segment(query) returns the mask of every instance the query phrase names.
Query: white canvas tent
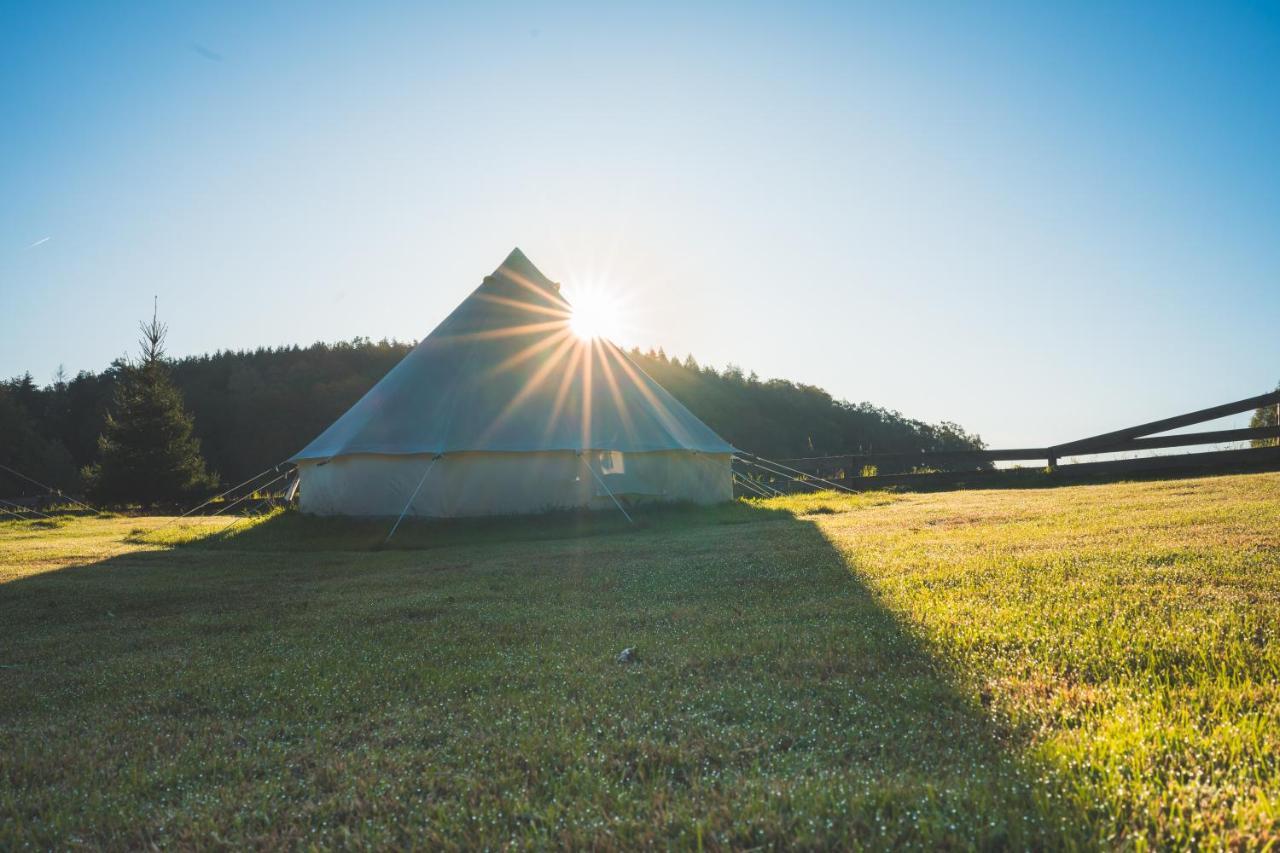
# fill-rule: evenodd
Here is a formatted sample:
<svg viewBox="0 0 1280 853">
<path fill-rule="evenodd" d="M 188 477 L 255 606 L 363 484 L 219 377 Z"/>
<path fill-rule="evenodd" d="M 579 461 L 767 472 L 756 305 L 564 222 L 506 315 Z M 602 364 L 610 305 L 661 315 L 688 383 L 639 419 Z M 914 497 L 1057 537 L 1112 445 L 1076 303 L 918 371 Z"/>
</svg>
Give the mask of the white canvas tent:
<svg viewBox="0 0 1280 853">
<path fill-rule="evenodd" d="M 440 517 L 527 513 L 575 507 L 604 508 L 619 500 L 717 502 L 732 499 L 731 447 L 605 339 L 580 339 L 570 330 L 571 309 L 553 284 L 517 249 L 474 292 L 357 403 L 291 460 L 299 469 L 301 510 L 322 515 L 386 516 L 411 515 Z"/>
</svg>

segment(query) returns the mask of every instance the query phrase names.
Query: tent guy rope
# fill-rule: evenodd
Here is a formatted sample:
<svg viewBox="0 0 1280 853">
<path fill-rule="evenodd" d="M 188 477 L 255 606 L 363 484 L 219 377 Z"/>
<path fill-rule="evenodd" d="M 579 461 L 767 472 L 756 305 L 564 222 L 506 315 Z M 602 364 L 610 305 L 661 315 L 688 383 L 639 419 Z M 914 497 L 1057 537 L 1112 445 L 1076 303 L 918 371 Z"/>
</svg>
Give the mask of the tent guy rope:
<svg viewBox="0 0 1280 853">
<path fill-rule="evenodd" d="M 758 484 L 750 480 L 751 479 L 735 472 L 732 475 L 734 482 L 740 485 L 743 489 L 763 498 L 768 498 L 772 496 L 767 492 Z"/>
<path fill-rule="evenodd" d="M 770 468 L 756 461 L 745 459 L 739 459 L 746 464 L 751 465 L 776 477 L 781 477 L 795 483 L 807 486 L 816 491 L 821 491 L 822 487 L 811 481 L 799 479 L 784 472 Z"/>
<path fill-rule="evenodd" d="M 173 518 L 156 530 L 161 530 L 224 497 L 278 469 L 288 462 L 282 462 L 268 468 L 248 479 L 205 501 L 180 515 Z"/>
<path fill-rule="evenodd" d="M 31 513 L 44 518 L 51 518 L 51 516 L 36 509 L 28 507 L 6 500 L 0 499 L 0 503 L 18 510 L 25 513 Z"/>
<path fill-rule="evenodd" d="M 31 520 L 26 516 L 19 513 L 1 506 L 0 507 L 0 511 L 12 516 L 20 520 Z"/>
<path fill-rule="evenodd" d="M 212 514 L 212 516 L 220 515 L 235 506 L 256 494 L 259 490 L 264 489 L 285 478 L 290 474 L 287 471 L 267 482 L 256 486 L 241 497 L 221 508 Z"/>
<path fill-rule="evenodd" d="M 55 495 L 96 514 L 102 514 L 100 510 L 95 508 L 90 505 L 62 493 L 62 491 L 49 486 L 9 467 L 0 463 L 0 469 L 40 487 L 44 489 L 50 494 Z"/>
<path fill-rule="evenodd" d="M 426 480 L 427 476 L 434 466 L 437 460 L 441 458 L 442 454 L 436 454 L 430 461 L 416 487 L 406 503 L 398 518 L 385 539 L 384 544 L 390 541 L 421 489 Z"/>
<path fill-rule="evenodd" d="M 815 484 L 820 483 L 830 488 L 852 494 L 857 494 L 856 490 L 815 475 L 811 475 L 793 468 L 753 454 L 749 454 L 745 456 L 736 456 L 735 459 L 770 473 L 810 487 L 818 491 L 824 490 Z"/>
<path fill-rule="evenodd" d="M 604 482 L 602 478 L 591 467 L 589 461 L 585 458 L 584 454 L 580 452 L 579 457 L 601 487 L 612 500 L 615 505 L 624 516 L 628 522 L 634 524 L 634 521 L 617 498 Z"/>
</svg>

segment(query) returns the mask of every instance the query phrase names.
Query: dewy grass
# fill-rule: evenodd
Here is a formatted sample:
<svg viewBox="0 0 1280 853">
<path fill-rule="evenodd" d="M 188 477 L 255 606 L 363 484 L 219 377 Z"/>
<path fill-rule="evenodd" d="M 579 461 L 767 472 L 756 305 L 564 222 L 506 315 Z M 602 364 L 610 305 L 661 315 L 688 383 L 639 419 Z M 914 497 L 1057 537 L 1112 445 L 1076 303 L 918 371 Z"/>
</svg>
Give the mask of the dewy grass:
<svg viewBox="0 0 1280 853">
<path fill-rule="evenodd" d="M 385 550 L 383 522 L 332 522 L 283 513 L 255 521 L 77 518 L 51 528 L 24 521 L 0 524 L 0 847 L 278 846 L 699 846 L 1039 847 L 1267 846 L 1280 831 L 1280 474 L 1130 484 L 909 495 L 800 495 L 710 509 L 680 508 L 642 513 L 635 527 L 608 515 L 406 525 Z M 626 646 L 636 647 L 637 663 L 615 662 Z"/>
</svg>

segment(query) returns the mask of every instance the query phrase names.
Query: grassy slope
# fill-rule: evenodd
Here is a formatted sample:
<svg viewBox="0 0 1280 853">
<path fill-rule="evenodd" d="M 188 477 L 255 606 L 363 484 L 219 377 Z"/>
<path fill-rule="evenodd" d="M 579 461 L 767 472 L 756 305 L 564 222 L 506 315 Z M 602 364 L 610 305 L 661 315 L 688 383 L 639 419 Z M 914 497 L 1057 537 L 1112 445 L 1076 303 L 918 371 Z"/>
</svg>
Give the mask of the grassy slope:
<svg viewBox="0 0 1280 853">
<path fill-rule="evenodd" d="M 1280 474 L 1134 484 L 902 496 L 816 497 L 647 516 L 641 530 L 622 530 L 609 519 L 417 526 L 396 543 L 434 548 L 371 551 L 379 526 L 342 527 L 289 516 L 223 533 L 224 519 L 158 528 L 162 519 L 76 520 L 51 529 L 20 522 L 0 525 L 0 849 L 21 845 L 405 843 L 500 844 L 509 841 L 632 846 L 641 842 L 747 846 L 775 841 L 972 846 L 1266 843 L 1280 828 Z M 627 667 L 612 660 L 623 645 L 637 645 L 642 662 Z"/>
</svg>

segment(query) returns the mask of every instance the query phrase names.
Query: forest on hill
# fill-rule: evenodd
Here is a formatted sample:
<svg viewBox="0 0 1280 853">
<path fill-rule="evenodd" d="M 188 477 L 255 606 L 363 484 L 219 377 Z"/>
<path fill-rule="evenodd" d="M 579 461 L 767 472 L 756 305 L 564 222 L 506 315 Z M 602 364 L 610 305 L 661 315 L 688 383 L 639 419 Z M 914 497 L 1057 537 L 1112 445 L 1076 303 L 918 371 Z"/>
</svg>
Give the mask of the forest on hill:
<svg viewBox="0 0 1280 853">
<path fill-rule="evenodd" d="M 348 342 L 221 352 L 169 361 L 173 381 L 181 393 L 210 469 L 230 486 L 290 457 L 344 412 L 410 350 L 411 343 L 357 339 Z M 732 365 L 722 369 L 700 366 L 692 356 L 679 361 L 660 351 L 630 351 L 633 360 L 709 426 L 737 447 L 771 458 L 842 454 L 981 448 L 981 439 L 953 423 L 929 424 L 868 403 L 848 403 L 814 386 L 778 379 L 763 380 Z M 60 376 L 40 387 L 29 374 L 0 383 L 0 464 L 72 493 L 82 488 L 82 471 L 98 459 L 99 442 L 124 363 L 118 361 L 100 373 L 85 371 L 70 379 Z M 0 470 L 0 495 L 13 496 L 40 491 Z"/>
</svg>

